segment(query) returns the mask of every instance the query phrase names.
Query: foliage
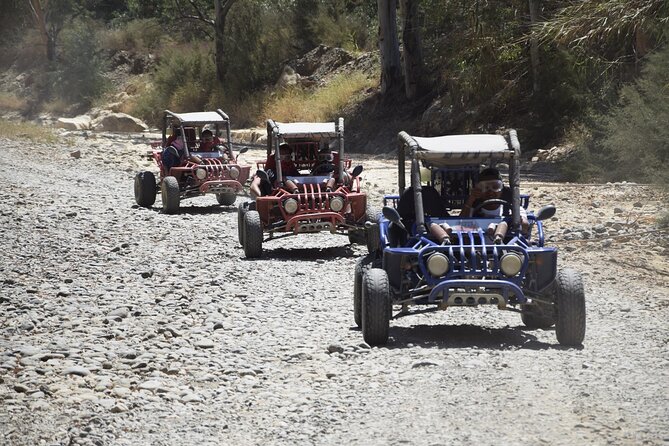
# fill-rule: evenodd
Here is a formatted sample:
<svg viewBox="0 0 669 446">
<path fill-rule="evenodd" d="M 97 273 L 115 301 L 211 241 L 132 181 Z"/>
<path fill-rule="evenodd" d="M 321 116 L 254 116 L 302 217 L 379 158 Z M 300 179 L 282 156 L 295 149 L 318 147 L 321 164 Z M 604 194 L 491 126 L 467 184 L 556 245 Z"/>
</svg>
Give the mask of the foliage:
<svg viewBox="0 0 669 446">
<path fill-rule="evenodd" d="M 642 71 L 641 77 L 633 84 L 622 88 L 618 105 L 612 109 L 608 115 L 603 117 L 602 138 L 599 145 L 601 157 L 612 156 L 616 161 L 616 167 L 606 171 L 608 179 L 629 179 L 641 182 L 650 182 L 669 185 L 669 173 L 666 168 L 669 162 L 669 98 L 669 44 L 661 50 L 650 56 Z"/>
<path fill-rule="evenodd" d="M 203 110 L 206 106 L 212 93 L 215 76 L 215 69 L 209 48 L 205 45 L 182 44 L 165 53 L 159 63 L 153 77 L 152 86 L 145 91 L 138 100 L 134 112 L 146 121 L 155 125 L 159 124 L 164 109 L 169 108 L 176 112 Z"/>
<path fill-rule="evenodd" d="M 370 50 L 375 46 L 374 36 L 375 32 L 374 26 L 376 10 L 363 7 L 364 2 L 345 0 L 324 1 L 320 0 L 297 0 L 295 8 L 295 13 L 298 36 L 302 40 L 305 51 L 321 44 L 338 47 L 351 51 Z"/>
<path fill-rule="evenodd" d="M 292 29 L 284 26 L 283 12 L 279 10 L 274 6 L 264 6 L 262 1 L 237 2 L 231 10 L 227 25 L 226 41 L 227 53 L 227 68 L 226 82 L 222 87 L 228 100 L 233 101 L 245 96 L 262 85 L 273 82 L 279 74 L 282 67 L 282 62 L 295 56 L 295 49 L 288 45 L 294 38 Z"/>
<path fill-rule="evenodd" d="M 113 51 L 127 50 L 127 51 L 150 52 L 155 51 L 162 44 L 169 41 L 166 36 L 160 23 L 155 19 L 150 18 L 146 19 L 136 19 L 120 23 L 114 27 L 103 31 L 101 34 L 101 44 L 102 48 Z"/>
<path fill-rule="evenodd" d="M 95 36 L 95 24 L 89 21 L 77 21 L 72 27 L 64 31 L 62 37 L 62 48 L 58 66 L 54 75 L 57 81 L 53 87 L 55 95 L 75 103 L 83 103 L 90 104 L 92 100 L 101 94 L 105 88 L 105 83 L 102 73 L 104 69 L 103 61 L 98 51 L 97 40 Z"/>
</svg>

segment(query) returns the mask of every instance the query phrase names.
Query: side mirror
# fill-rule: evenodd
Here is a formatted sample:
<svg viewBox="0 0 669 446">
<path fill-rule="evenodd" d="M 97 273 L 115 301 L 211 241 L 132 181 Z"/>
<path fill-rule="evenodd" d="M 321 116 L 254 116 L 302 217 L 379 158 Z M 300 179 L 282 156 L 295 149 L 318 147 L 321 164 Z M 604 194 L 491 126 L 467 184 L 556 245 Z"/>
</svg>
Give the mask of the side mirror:
<svg viewBox="0 0 669 446">
<path fill-rule="evenodd" d="M 248 152 L 249 148 L 245 146 L 246 147 L 242 147 L 238 152 L 238 154 L 242 154 Z"/>
<path fill-rule="evenodd" d="M 363 166 L 362 165 L 358 165 L 353 169 L 352 173 L 352 177 L 355 178 L 359 176 L 363 170 Z"/>
<path fill-rule="evenodd" d="M 556 212 L 556 207 L 553 205 L 546 205 L 539 209 L 540 210 L 536 213 L 535 218 L 537 221 L 542 220 L 548 219 L 554 216 Z"/>
<path fill-rule="evenodd" d="M 386 219 L 395 224 L 406 231 L 405 225 L 401 222 L 401 218 L 398 212 L 394 207 L 384 206 L 382 210 L 382 214 Z"/>
</svg>

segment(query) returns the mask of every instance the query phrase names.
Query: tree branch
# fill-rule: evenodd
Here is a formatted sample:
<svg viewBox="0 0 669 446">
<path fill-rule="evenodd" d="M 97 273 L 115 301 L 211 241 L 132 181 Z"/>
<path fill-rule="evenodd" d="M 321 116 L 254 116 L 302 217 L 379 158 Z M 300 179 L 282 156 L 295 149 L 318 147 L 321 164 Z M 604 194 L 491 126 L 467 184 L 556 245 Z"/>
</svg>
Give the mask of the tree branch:
<svg viewBox="0 0 669 446">
<path fill-rule="evenodd" d="M 188 15 L 183 13 L 183 9 L 179 1 L 180 0 L 174 0 L 176 6 L 179 11 L 181 17 L 185 19 L 199 21 L 204 23 L 212 27 L 215 27 L 215 21 L 212 19 L 207 19 L 205 15 L 199 8 L 195 3 L 194 0 L 187 0 L 191 6 L 195 11 L 197 15 Z"/>
</svg>

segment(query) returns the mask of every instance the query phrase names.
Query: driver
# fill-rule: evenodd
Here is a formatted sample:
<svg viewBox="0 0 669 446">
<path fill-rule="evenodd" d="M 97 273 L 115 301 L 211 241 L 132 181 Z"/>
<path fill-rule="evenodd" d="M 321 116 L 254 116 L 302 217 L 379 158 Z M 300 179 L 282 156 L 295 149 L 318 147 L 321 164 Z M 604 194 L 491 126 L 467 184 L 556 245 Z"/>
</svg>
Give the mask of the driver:
<svg viewBox="0 0 669 446">
<path fill-rule="evenodd" d="M 336 182 L 334 175 L 335 168 L 333 155 L 328 145 L 325 146 L 318 151 L 318 162 L 311 170 L 310 174 L 315 176 L 320 175 L 329 176 L 329 177 L 326 183 L 326 192 L 332 192 Z"/>
<path fill-rule="evenodd" d="M 503 205 L 498 203 L 487 204 L 479 209 L 474 214 L 473 210 L 483 202 L 494 199 L 503 200 L 509 203 L 512 203 L 512 194 L 511 190 L 508 186 L 504 186 L 501 175 L 497 168 L 489 167 L 482 170 L 479 174 L 478 181 L 465 202 L 459 216 L 466 217 L 491 218 L 498 217 L 503 215 Z M 529 226 L 525 209 L 520 207 L 522 232 L 526 233 Z"/>
</svg>

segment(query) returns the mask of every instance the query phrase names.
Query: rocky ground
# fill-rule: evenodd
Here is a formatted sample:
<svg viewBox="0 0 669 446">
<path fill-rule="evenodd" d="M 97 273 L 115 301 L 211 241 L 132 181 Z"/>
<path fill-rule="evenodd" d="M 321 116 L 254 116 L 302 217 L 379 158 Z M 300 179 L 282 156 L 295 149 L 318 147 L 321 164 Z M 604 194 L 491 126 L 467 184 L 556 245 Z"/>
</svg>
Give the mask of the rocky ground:
<svg viewBox="0 0 669 446">
<path fill-rule="evenodd" d="M 3 231 L 0 277 L 0 443 L 10 445 L 93 445 L 414 444 L 667 444 L 669 440 L 668 366 L 669 278 L 667 232 L 657 232 L 657 216 L 666 209 L 666 199 L 647 186 L 630 184 L 586 185 L 525 181 L 523 190 L 531 194 L 531 209 L 554 202 L 559 213 L 546 225 L 552 241 L 561 248 L 560 265 L 582 271 L 587 289 L 588 326 L 583 348 L 561 348 L 553 330 L 526 330 L 515 313 L 480 309 L 457 309 L 393 320 L 387 347 L 369 348 L 352 320 L 353 263 L 365 251 L 342 237 L 315 235 L 269 242 L 261 260 L 247 261 L 236 241 L 236 208 L 216 206 L 213 196 L 184 201 L 181 215 L 168 215 L 135 206 L 132 190 L 134 172 L 152 165 L 139 156 L 148 149 L 140 136 L 70 135 L 57 147 L 0 139 L 0 221 Z M 394 190 L 395 165 L 391 159 L 366 157 L 365 184 L 374 200 Z M 259 150 L 242 156 L 249 162 L 263 157 Z"/>
</svg>

